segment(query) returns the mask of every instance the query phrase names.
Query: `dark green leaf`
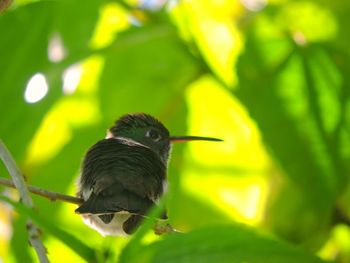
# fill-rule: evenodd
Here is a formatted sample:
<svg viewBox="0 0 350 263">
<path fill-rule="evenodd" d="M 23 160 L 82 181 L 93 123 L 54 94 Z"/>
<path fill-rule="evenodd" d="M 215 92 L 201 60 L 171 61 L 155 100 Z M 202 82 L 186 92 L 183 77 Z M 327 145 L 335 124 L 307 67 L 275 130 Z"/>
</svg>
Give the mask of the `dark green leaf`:
<svg viewBox="0 0 350 263">
<path fill-rule="evenodd" d="M 219 226 L 201 229 L 187 234 L 174 234 L 167 236 L 162 240 L 141 248 L 132 258 L 122 257 L 120 262 L 124 263 L 129 262 L 139 262 L 168 263 L 172 262 L 193 263 L 197 262 L 203 263 L 218 262 L 223 263 L 227 262 L 272 263 L 292 263 L 296 262 L 305 263 L 321 263 L 323 261 L 314 256 L 283 242 L 261 235 L 242 225 L 235 225 L 231 226 Z"/>
</svg>

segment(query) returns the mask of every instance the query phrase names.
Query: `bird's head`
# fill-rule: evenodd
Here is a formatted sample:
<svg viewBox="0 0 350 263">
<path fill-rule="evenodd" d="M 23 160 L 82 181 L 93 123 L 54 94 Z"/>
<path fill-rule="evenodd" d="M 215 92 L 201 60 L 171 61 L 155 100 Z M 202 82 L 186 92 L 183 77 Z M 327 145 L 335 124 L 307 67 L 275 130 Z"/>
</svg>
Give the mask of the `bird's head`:
<svg viewBox="0 0 350 263">
<path fill-rule="evenodd" d="M 161 159 L 166 165 L 169 158 L 171 147 L 171 143 L 180 142 L 184 142 L 193 140 L 222 141 L 219 139 L 206 137 L 190 136 L 171 136 L 167 128 L 159 121 L 155 118 L 147 114 L 143 113 L 135 113 L 133 114 L 128 114 L 123 116 L 115 122 L 115 124 L 108 130 L 107 138 L 123 138 L 130 139 L 148 147 L 158 154 Z"/>
</svg>

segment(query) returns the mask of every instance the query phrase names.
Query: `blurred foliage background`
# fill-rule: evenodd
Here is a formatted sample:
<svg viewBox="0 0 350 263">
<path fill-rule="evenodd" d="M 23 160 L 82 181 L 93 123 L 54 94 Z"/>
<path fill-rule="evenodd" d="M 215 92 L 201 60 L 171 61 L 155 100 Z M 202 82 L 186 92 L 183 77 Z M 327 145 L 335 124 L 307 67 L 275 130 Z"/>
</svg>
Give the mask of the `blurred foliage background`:
<svg viewBox="0 0 350 263">
<path fill-rule="evenodd" d="M 30 213 L 18 204 L 0 203 L 0 262 L 38 262 L 35 253 L 28 243 L 25 221 L 29 215 L 44 229 L 42 237 L 52 262 L 310 262 L 333 261 L 343 263 L 350 262 L 350 192 L 349 188 L 350 154 L 350 22 L 350 2 L 345 0 L 328 1 L 324 0 L 181 0 L 177 1 L 137 0 L 124 1 L 102 0 L 79 1 L 14 0 L 11 6 L 0 15 L 0 138 L 5 142 L 23 171 L 29 183 L 46 189 L 73 195 L 82 157 L 90 146 L 105 136 L 105 132 L 119 116 L 129 112 L 147 112 L 159 118 L 175 136 L 187 134 L 223 138 L 223 143 L 197 142 L 174 146 L 169 172 L 170 189 L 166 199 L 171 224 L 177 229 L 188 234 L 155 237 L 148 222 L 133 238 L 102 237 L 86 226 L 74 212 L 74 205 L 33 197 L 37 208 L 36 214 Z M 1 195 L 18 201 L 16 191 L 0 186 Z M 0 176 L 9 177 L 1 163 Z"/>
</svg>

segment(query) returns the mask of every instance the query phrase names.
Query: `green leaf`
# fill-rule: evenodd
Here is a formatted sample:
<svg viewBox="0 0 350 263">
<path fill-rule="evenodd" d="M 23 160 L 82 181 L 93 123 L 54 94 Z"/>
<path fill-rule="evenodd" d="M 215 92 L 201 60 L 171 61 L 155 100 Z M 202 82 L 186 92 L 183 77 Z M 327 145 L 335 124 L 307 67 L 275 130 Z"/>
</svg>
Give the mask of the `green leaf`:
<svg viewBox="0 0 350 263">
<path fill-rule="evenodd" d="M 23 6 L 0 17 L 0 30 L 2 37 L 0 44 L 0 50 L 4 51 L 1 56 L 0 65 L 0 81 L 1 85 L 0 94 L 0 111 L 6 114 L 6 118 L 2 118 L 2 123 L 0 127 L 0 136 L 6 143 L 17 160 L 22 160 L 25 150 L 23 146 L 29 141 L 35 132 L 42 118 L 52 102 L 56 100 L 60 94 L 52 85 L 54 77 L 47 77 L 50 88 L 47 96 L 40 102 L 33 104 L 26 103 L 24 99 L 24 93 L 26 85 L 32 75 L 38 72 L 46 72 L 49 67 L 49 62 L 47 56 L 47 49 L 48 39 L 52 29 L 52 23 L 51 18 L 55 6 L 54 2 L 43 2 Z M 12 135 L 16 130 L 16 136 Z"/>
<path fill-rule="evenodd" d="M 183 91 L 189 83 L 196 79 L 202 72 L 201 66 L 195 58 L 187 51 L 185 46 L 180 41 L 175 30 L 171 25 L 164 23 L 157 24 L 136 28 L 132 28 L 120 35 L 112 46 L 107 50 L 105 66 L 100 79 L 100 94 L 102 112 L 105 113 L 106 120 L 109 126 L 114 121 L 116 117 L 127 112 L 148 112 L 157 116 L 167 116 L 184 106 Z"/>
<path fill-rule="evenodd" d="M 296 262 L 303 263 L 321 263 L 323 261 L 316 257 L 286 243 L 261 235 L 242 225 L 233 225 L 231 226 L 220 226 L 204 228 L 187 234 L 174 234 L 166 236 L 163 240 L 156 242 L 142 248 L 132 257 L 127 257 L 121 256 L 120 263 L 133 262 L 140 262 L 167 263 L 174 262 L 193 263 L 198 262 L 202 263 L 217 262 L 223 263 L 227 262 L 272 263 L 292 263 Z"/>
<path fill-rule="evenodd" d="M 254 61 L 261 61 L 267 52 L 258 49 L 260 39 L 250 35 L 247 51 L 241 58 L 238 67 L 240 78 L 240 88 L 236 94 L 246 106 L 261 130 L 264 139 L 273 154 L 291 179 L 297 183 L 313 201 L 322 200 L 320 205 L 326 207 L 330 205 L 334 194 L 334 178 L 330 176 L 328 170 L 323 169 L 322 165 L 317 157 L 317 152 L 323 151 L 322 146 L 323 142 L 317 129 L 312 110 L 308 109 L 308 100 L 301 58 L 291 53 L 276 67 L 266 67 L 266 65 L 259 65 L 255 68 L 250 65 Z M 313 149 L 314 145 L 319 149 Z"/>
<path fill-rule="evenodd" d="M 56 23 L 57 29 L 61 37 L 62 37 L 63 43 L 69 54 L 70 55 L 75 55 L 83 50 L 89 50 L 89 44 L 95 28 L 97 21 L 99 17 L 100 7 L 105 2 L 99 0 L 83 2 L 79 1 L 61 0 L 59 4 L 55 14 L 56 18 L 57 16 Z"/>
<path fill-rule="evenodd" d="M 339 142 L 335 138 L 336 127 L 340 120 L 340 112 L 339 93 L 340 77 L 338 69 L 332 62 L 327 53 L 317 45 L 301 46 L 293 45 L 292 40 L 286 37 L 284 41 L 290 41 L 289 49 L 276 58 L 276 46 L 270 46 L 269 42 L 276 43 L 276 39 L 280 39 L 281 32 L 274 35 L 266 36 L 257 34 L 259 28 L 264 26 L 258 22 L 247 33 L 246 50 L 239 60 L 238 67 L 238 73 L 240 80 L 240 87 L 236 94 L 245 106 L 261 130 L 262 136 L 276 163 L 293 184 L 286 186 L 288 192 L 292 194 L 286 199 L 285 189 L 281 191 L 281 195 L 275 199 L 278 205 L 273 206 L 271 221 L 274 229 L 281 235 L 295 242 L 305 242 L 312 240 L 311 247 L 315 248 L 320 245 L 330 224 L 336 197 L 342 192 L 347 181 L 345 177 L 344 168 L 336 146 Z M 269 63 L 272 56 L 279 63 Z"/>
</svg>

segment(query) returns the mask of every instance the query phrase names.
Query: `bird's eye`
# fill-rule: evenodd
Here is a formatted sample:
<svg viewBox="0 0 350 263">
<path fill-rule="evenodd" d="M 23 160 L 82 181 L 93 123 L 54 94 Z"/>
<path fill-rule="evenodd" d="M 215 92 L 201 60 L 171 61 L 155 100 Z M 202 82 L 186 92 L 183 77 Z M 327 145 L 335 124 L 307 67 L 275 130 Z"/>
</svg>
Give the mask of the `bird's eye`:
<svg viewBox="0 0 350 263">
<path fill-rule="evenodd" d="M 146 137 L 150 138 L 154 141 L 159 141 L 161 138 L 161 136 L 159 132 L 153 129 L 151 129 L 146 132 Z"/>
</svg>

